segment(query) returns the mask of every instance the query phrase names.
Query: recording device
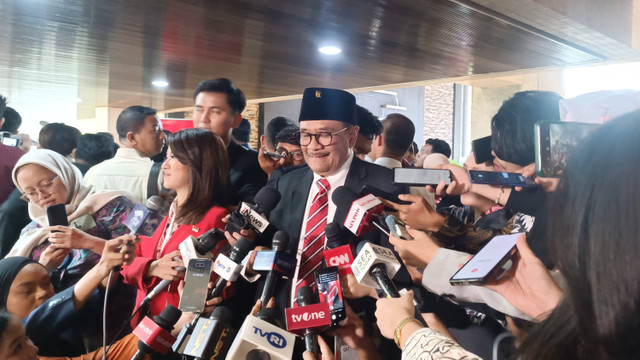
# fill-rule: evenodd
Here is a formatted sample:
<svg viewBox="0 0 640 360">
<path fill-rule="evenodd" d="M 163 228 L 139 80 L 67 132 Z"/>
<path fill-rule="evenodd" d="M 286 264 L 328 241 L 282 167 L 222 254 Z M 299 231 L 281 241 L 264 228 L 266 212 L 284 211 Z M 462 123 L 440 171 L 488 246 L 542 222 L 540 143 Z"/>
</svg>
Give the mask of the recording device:
<svg viewBox="0 0 640 360">
<path fill-rule="evenodd" d="M 319 354 L 317 338 L 317 333 L 326 329 L 331 324 L 329 304 L 325 303 L 318 303 L 317 299 L 311 287 L 307 286 L 303 286 L 298 289 L 296 299 L 297 307 L 285 309 L 287 324 L 287 330 L 298 334 L 304 337 L 306 351 L 310 351 L 314 354 Z"/>
<path fill-rule="evenodd" d="M 560 177 L 566 165 L 566 161 L 569 155 L 581 140 L 598 127 L 598 124 L 581 123 L 573 122 L 543 122 L 535 124 L 534 128 L 536 159 L 536 172 L 538 176 L 545 177 Z"/>
<path fill-rule="evenodd" d="M 443 182 L 447 185 L 451 183 L 452 179 L 450 171 L 445 169 L 435 169 L 413 168 L 394 168 L 393 184 L 399 185 L 418 186 L 422 186 L 431 185 L 436 186 L 442 182 Z"/>
<path fill-rule="evenodd" d="M 213 267 L 213 271 L 220 276 L 206 298 L 211 299 L 221 295 L 228 282 L 235 282 L 239 275 L 239 274 L 243 267 L 241 263 L 243 259 L 248 253 L 252 247 L 252 241 L 244 237 L 241 237 L 232 248 L 228 256 L 224 254 L 219 254 L 214 263 Z"/>
<path fill-rule="evenodd" d="M 492 239 L 458 271 L 450 278 L 450 285 L 480 285 L 484 284 L 501 269 L 505 262 L 510 259 L 512 253 L 516 245 L 517 238 L 524 233 L 515 233 L 511 234 L 501 235 L 496 236 Z"/>
<path fill-rule="evenodd" d="M 184 280 L 185 284 L 180 299 L 179 306 L 179 310 L 196 313 L 201 313 L 204 309 L 208 291 L 208 285 L 211 273 L 212 263 L 212 259 L 200 259 L 197 258 L 189 260 Z"/>
<path fill-rule="evenodd" d="M 21 135 L 15 135 L 11 134 L 8 132 L 2 132 L 2 143 L 7 146 L 18 147 L 22 146 L 23 140 Z"/>
<path fill-rule="evenodd" d="M 367 242 L 358 243 L 358 253 L 351 267 L 354 275 L 359 284 L 364 285 L 382 290 L 388 298 L 400 297 L 398 291 L 391 280 L 396 273 L 400 269 L 401 265 L 391 250 L 384 247 Z"/>
<path fill-rule="evenodd" d="M 319 302 L 329 304 L 331 320 L 331 326 L 335 327 L 339 326 L 339 322 L 346 318 L 346 311 L 340 283 L 339 271 L 337 267 L 330 267 L 319 270 L 314 273 L 315 277 L 315 281 L 317 286 Z"/>
<path fill-rule="evenodd" d="M 372 194 L 377 197 L 394 202 L 395 203 L 405 205 L 412 204 L 407 201 L 400 200 L 398 196 L 379 189 L 369 185 L 364 185 L 359 193 L 360 197 L 364 196 L 368 194 Z"/>
<path fill-rule="evenodd" d="M 277 205 L 281 198 L 281 194 L 274 188 L 270 187 L 264 187 L 256 193 L 254 200 L 254 204 L 248 204 L 242 201 L 236 210 L 231 213 L 226 225 L 225 230 L 231 233 L 238 232 L 242 229 L 252 229 L 261 234 L 269 226 L 268 216 L 269 212 Z"/>
<path fill-rule="evenodd" d="M 197 359 L 223 359 L 227 354 L 233 340 L 232 331 L 230 327 L 233 313 L 230 308 L 223 306 L 217 306 L 214 310 L 210 318 L 199 317 L 196 322 L 193 332 L 180 354 L 194 357 Z"/>
<path fill-rule="evenodd" d="M 488 162 L 493 161 L 494 157 L 492 154 L 491 136 L 485 136 L 487 137 L 480 138 L 472 141 L 472 150 L 474 154 L 476 164 L 482 164 Z"/>
<path fill-rule="evenodd" d="M 153 235 L 163 218 L 160 214 L 161 206 L 164 202 L 159 196 L 155 195 L 146 200 L 146 207 L 141 204 L 136 204 L 129 214 L 124 223 L 129 229 L 131 234 L 149 237 Z"/>
<path fill-rule="evenodd" d="M 384 216 L 385 223 L 390 231 L 395 237 L 400 238 L 406 240 L 411 240 L 415 239 L 407 232 L 406 225 L 404 222 L 392 215 L 388 214 L 388 215 Z"/>
<path fill-rule="evenodd" d="M 531 177 L 526 177 L 519 173 L 499 172 L 485 171 L 469 170 L 468 172 L 471 183 L 488 185 L 512 187 L 526 187 L 537 186 Z"/>
<path fill-rule="evenodd" d="M 179 244 L 179 248 L 181 255 L 186 267 L 188 267 L 189 261 L 192 259 L 204 258 L 209 259 L 213 258 L 211 251 L 215 249 L 221 241 L 227 240 L 223 231 L 217 228 L 213 228 L 198 237 L 188 236 L 184 241 Z"/>
<path fill-rule="evenodd" d="M 291 276 L 295 270 L 296 259 L 286 253 L 289 241 L 289 235 L 283 231 L 277 231 L 274 235 L 272 242 L 272 251 L 266 252 L 272 255 L 268 272 L 260 299 L 261 299 L 263 308 L 266 306 L 271 297 L 279 279 L 283 276 Z M 256 269 L 255 265 L 256 261 L 254 261 L 254 270 L 257 271 L 265 268 L 260 266 Z M 263 251 L 256 253 L 256 259 L 260 253 L 266 253 Z M 262 259 L 259 264 L 263 263 Z"/>
<path fill-rule="evenodd" d="M 285 159 L 286 157 L 287 156 L 278 153 L 266 151 L 267 150 L 263 151 L 263 154 L 269 157 L 276 159 Z"/>
<path fill-rule="evenodd" d="M 147 355 L 157 352 L 161 354 L 166 354 L 171 348 L 176 339 L 170 334 L 174 326 L 180 317 L 182 312 L 173 306 L 169 304 L 163 311 L 152 320 L 149 317 L 145 317 L 132 332 L 140 339 L 138 343 L 138 350 L 132 358 L 132 360 L 140 360 L 145 359 Z"/>
<path fill-rule="evenodd" d="M 329 267 L 334 266 L 338 268 L 340 276 L 344 276 L 352 273 L 351 264 L 353 261 L 353 249 L 348 239 L 344 235 L 341 226 L 337 223 L 333 222 L 326 225 L 325 230 L 326 248 L 323 254 L 325 262 Z"/>
<path fill-rule="evenodd" d="M 66 212 L 65 204 L 56 204 L 50 206 L 46 208 L 49 226 L 69 226 L 69 224 Z"/>
<path fill-rule="evenodd" d="M 373 219 L 378 218 L 384 209 L 384 204 L 372 194 L 369 194 L 359 198 L 357 194 L 345 186 L 337 187 L 332 195 L 332 200 L 339 208 L 350 206 L 350 209 L 344 221 L 344 227 L 357 236 L 361 236 L 371 229 Z M 349 205 L 351 199 L 356 199 Z"/>
<path fill-rule="evenodd" d="M 242 325 L 228 352 L 227 359 L 271 359 L 288 360 L 293 358 L 293 353 L 295 340 L 295 336 L 279 327 L 275 322 L 275 317 L 271 314 L 274 309 L 261 309 L 257 317 L 249 315 Z"/>
</svg>

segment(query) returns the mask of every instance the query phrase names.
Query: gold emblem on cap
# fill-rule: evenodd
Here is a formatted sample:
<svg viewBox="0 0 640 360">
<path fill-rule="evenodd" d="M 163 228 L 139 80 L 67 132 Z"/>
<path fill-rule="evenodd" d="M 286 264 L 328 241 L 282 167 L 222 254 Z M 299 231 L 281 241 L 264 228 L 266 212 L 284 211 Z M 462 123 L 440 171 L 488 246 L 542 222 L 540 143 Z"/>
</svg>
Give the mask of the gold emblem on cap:
<svg viewBox="0 0 640 360">
<path fill-rule="evenodd" d="M 316 89 L 315 94 L 316 98 L 321 98 L 321 91 L 317 90 Z"/>
</svg>

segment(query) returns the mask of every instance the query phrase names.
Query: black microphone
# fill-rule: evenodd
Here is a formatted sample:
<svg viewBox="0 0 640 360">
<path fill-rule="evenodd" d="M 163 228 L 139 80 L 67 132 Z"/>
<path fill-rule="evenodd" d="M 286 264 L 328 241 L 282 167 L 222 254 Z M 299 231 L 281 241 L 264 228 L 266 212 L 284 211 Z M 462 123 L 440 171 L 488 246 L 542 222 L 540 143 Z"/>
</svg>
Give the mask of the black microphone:
<svg viewBox="0 0 640 360">
<path fill-rule="evenodd" d="M 298 289 L 296 298 L 296 302 L 300 307 L 314 304 L 318 302 L 314 293 L 311 287 L 307 286 L 303 286 Z M 314 330 L 306 329 L 304 333 L 305 349 L 311 352 L 315 355 L 319 353 L 319 349 L 318 345 L 317 334 Z"/>
<path fill-rule="evenodd" d="M 372 222 L 380 217 L 384 209 L 384 204 L 378 198 L 371 194 L 366 195 L 361 197 L 345 186 L 337 187 L 332 195 L 332 200 L 336 205 L 336 213 L 338 209 L 343 213 L 345 209 L 349 209 L 344 221 L 344 227 L 354 234 L 359 237 L 369 231 L 373 227 Z M 336 216 L 336 218 L 343 218 Z"/>
<path fill-rule="evenodd" d="M 384 247 L 363 241 L 356 248 L 358 254 L 354 260 L 351 267 L 358 283 L 364 285 L 378 288 L 386 294 L 387 298 L 395 298 L 400 297 L 397 289 L 391 279 L 400 268 L 402 266 L 391 250 Z M 392 273 L 390 277 L 389 272 Z"/>
<path fill-rule="evenodd" d="M 129 214 L 124 223 L 130 230 L 130 234 L 139 235 L 150 237 L 152 236 L 163 219 L 163 215 L 161 213 L 164 200 L 160 197 L 155 195 L 146 200 L 146 205 L 136 204 Z"/>
<path fill-rule="evenodd" d="M 253 245 L 252 241 L 244 237 L 241 237 L 232 248 L 228 256 L 223 254 L 219 254 L 215 261 L 213 271 L 217 273 L 220 276 L 206 298 L 211 299 L 220 296 L 225 287 L 228 282 L 234 282 L 237 278 L 242 268 L 241 262 L 251 249 Z"/>
<path fill-rule="evenodd" d="M 160 314 L 154 317 L 152 322 L 149 318 L 145 318 L 134 330 L 134 334 L 140 339 L 138 343 L 138 350 L 131 359 L 134 360 L 143 360 L 146 356 L 156 352 L 165 353 L 169 351 L 175 338 L 169 333 L 173 330 L 174 326 L 182 314 L 180 310 L 169 304 Z"/>
<path fill-rule="evenodd" d="M 233 314 L 230 308 L 223 306 L 217 306 L 214 310 L 210 318 L 200 317 L 197 321 L 193 333 L 190 337 L 184 349 L 180 354 L 197 358 L 198 359 L 224 359 L 233 339 L 230 333 L 231 331 L 230 325 L 232 320 Z"/>
<path fill-rule="evenodd" d="M 281 198 L 281 194 L 275 188 L 269 187 L 262 187 L 256 194 L 252 205 L 244 202 L 240 202 L 239 207 L 230 214 L 225 230 L 231 233 L 238 232 L 242 229 L 253 229 L 261 234 L 269 226 L 268 216 L 269 212 L 277 205 Z"/>
<path fill-rule="evenodd" d="M 289 240 L 289 235 L 285 232 L 280 230 L 275 233 L 272 242 L 272 248 L 275 253 L 272 268 L 267 274 L 261 297 L 262 304 L 262 308 L 265 308 L 272 295 L 276 285 L 281 276 L 280 272 L 277 271 L 278 261 L 278 255 L 287 251 Z"/>
</svg>

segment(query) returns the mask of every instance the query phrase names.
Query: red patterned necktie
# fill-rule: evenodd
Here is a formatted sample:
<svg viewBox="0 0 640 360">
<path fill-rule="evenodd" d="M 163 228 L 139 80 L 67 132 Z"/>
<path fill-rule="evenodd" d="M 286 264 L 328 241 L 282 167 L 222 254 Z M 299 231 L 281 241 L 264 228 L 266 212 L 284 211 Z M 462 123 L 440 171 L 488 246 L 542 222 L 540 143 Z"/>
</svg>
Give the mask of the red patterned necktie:
<svg viewBox="0 0 640 360">
<path fill-rule="evenodd" d="M 309 286 L 313 287 L 315 283 L 314 271 L 318 269 L 322 262 L 322 256 L 325 245 L 325 228 L 327 223 L 328 209 L 328 193 L 330 186 L 329 181 L 323 178 L 317 181 L 318 191 L 310 208 L 304 235 L 303 247 L 297 281 L 295 287 L 296 293 L 301 286 Z"/>
</svg>

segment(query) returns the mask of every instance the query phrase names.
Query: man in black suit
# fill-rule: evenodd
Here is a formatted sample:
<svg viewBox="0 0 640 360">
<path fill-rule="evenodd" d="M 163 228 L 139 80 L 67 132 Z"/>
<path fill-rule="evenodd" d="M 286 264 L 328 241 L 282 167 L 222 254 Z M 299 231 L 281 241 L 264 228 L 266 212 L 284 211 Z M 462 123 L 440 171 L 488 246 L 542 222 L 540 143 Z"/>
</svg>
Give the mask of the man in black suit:
<svg viewBox="0 0 640 360">
<path fill-rule="evenodd" d="M 220 137 L 227 147 L 230 164 L 230 179 L 232 191 L 230 200 L 232 204 L 236 204 L 240 201 L 251 202 L 256 192 L 267 183 L 267 176 L 259 165 L 256 151 L 246 149 L 234 141 L 231 136 L 232 129 L 238 127 L 242 119 L 242 112 L 246 105 L 246 99 L 241 90 L 235 87 L 231 81 L 225 78 L 202 81 L 197 87 L 194 93 L 194 99 L 195 103 L 193 117 L 194 127 L 203 128 L 210 130 Z"/>
</svg>

